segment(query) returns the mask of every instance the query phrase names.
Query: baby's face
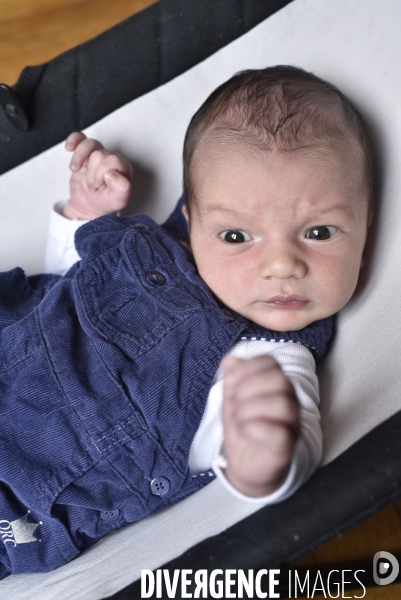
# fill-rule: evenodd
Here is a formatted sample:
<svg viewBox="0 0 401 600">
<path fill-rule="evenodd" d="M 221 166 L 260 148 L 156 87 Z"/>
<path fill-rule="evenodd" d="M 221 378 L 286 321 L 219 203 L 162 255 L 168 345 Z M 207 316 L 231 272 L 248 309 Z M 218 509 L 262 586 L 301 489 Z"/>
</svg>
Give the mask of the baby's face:
<svg viewBox="0 0 401 600">
<path fill-rule="evenodd" d="M 196 200 L 191 208 L 190 227 L 190 243 L 199 274 L 214 294 L 228 307 L 252 321 L 271 330 L 282 331 L 298 330 L 317 320 L 334 314 L 346 304 L 353 294 L 363 262 L 362 255 L 366 239 L 368 206 L 355 173 L 356 163 L 340 157 L 333 151 L 303 153 L 296 158 L 279 154 L 251 152 L 230 148 L 225 151 L 213 148 L 196 167 Z M 185 206 L 182 212 L 189 219 Z"/>
</svg>

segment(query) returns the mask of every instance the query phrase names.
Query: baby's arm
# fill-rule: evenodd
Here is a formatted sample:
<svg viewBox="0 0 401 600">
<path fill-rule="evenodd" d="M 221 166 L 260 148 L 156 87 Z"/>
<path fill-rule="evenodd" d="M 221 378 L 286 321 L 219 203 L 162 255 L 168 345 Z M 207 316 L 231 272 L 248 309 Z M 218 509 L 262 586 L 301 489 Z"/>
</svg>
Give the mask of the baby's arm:
<svg viewBox="0 0 401 600">
<path fill-rule="evenodd" d="M 295 343 L 281 343 L 262 340 L 240 340 L 230 350 L 229 355 L 248 360 L 267 355 L 273 357 L 279 364 L 283 372 L 295 389 L 300 410 L 299 415 L 300 427 L 299 436 L 294 448 L 287 477 L 280 487 L 266 496 L 253 497 L 242 494 L 228 482 L 225 472 L 228 462 L 221 452 L 224 436 L 222 421 L 223 388 L 224 382 L 222 367 L 217 372 L 209 395 L 202 421 L 193 441 L 189 461 L 191 472 L 195 474 L 208 470 L 211 466 L 222 483 L 236 496 L 244 501 L 268 504 L 281 501 L 289 497 L 306 481 L 319 465 L 322 457 L 322 433 L 320 424 L 319 401 L 319 389 L 315 361 L 311 353 L 305 346 Z"/>
<path fill-rule="evenodd" d="M 272 356 L 264 355 L 245 360 L 230 356 L 225 358 L 222 364 L 224 375 L 224 394 L 222 415 L 224 432 L 223 454 L 227 462 L 225 475 L 234 488 L 244 495 L 252 497 L 262 497 L 271 494 L 279 488 L 287 477 L 299 432 L 299 405 L 294 388 Z"/>
<path fill-rule="evenodd" d="M 45 272 L 63 274 L 80 258 L 75 248 L 74 241 L 75 232 L 81 225 L 94 218 L 115 212 L 124 208 L 129 202 L 131 190 L 132 167 L 128 162 L 117 154 L 105 150 L 99 141 L 92 139 L 87 139 L 83 133 L 74 132 L 66 139 L 66 150 L 73 152 L 70 164 L 72 173 L 70 181 L 70 196 L 67 202 L 57 202 L 50 216 L 45 261 Z"/>
</svg>

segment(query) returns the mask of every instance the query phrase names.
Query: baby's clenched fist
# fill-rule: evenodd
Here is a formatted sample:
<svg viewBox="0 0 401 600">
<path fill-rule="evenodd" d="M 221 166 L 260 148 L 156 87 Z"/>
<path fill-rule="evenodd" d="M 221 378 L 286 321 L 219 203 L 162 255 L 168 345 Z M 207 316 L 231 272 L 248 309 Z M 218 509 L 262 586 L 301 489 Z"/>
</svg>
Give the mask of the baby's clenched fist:
<svg viewBox="0 0 401 600">
<path fill-rule="evenodd" d="M 70 167 L 72 173 L 70 181 L 70 197 L 63 211 L 64 216 L 71 219 L 89 220 L 119 211 L 126 207 L 130 199 L 131 191 L 132 167 L 128 161 L 120 156 L 105 149 L 99 141 L 92 139 L 87 139 L 82 132 L 74 132 L 68 136 L 65 146 L 67 150 L 73 152 Z"/>
<path fill-rule="evenodd" d="M 232 485 L 240 492 L 248 496 L 261 497 L 269 494 L 279 488 L 287 476 L 296 441 L 299 434 L 299 404 L 293 386 L 284 374 L 276 361 L 270 356 L 265 355 L 246 360 L 228 356 L 222 362 L 224 375 L 223 422 L 224 434 L 223 453 L 227 461 L 225 475 Z"/>
</svg>

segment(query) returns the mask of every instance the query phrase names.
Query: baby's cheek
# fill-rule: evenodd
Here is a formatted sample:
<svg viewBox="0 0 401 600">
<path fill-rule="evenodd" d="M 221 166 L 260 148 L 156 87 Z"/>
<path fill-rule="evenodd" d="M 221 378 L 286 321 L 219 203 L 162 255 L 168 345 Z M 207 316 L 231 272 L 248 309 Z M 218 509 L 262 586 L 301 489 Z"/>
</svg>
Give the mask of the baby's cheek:
<svg viewBox="0 0 401 600">
<path fill-rule="evenodd" d="M 196 262 L 199 274 L 202 279 L 212 292 L 218 295 L 226 288 L 225 283 L 222 279 L 218 264 L 210 257 L 205 259 L 207 260 L 201 259 Z"/>
<path fill-rule="evenodd" d="M 336 312 L 342 308 L 349 300 L 351 298 L 356 286 L 357 280 L 353 269 L 350 269 L 348 264 L 348 268 L 335 272 L 331 277 L 329 276 L 326 280 L 326 294 L 327 302 L 333 306 L 334 312 Z"/>
<path fill-rule="evenodd" d="M 213 268 L 208 267 L 199 273 L 211 291 L 227 306 L 232 309 L 240 312 L 247 290 L 247 285 L 245 280 L 241 277 L 241 273 L 236 269 L 227 268 L 223 265 L 215 263 Z"/>
</svg>

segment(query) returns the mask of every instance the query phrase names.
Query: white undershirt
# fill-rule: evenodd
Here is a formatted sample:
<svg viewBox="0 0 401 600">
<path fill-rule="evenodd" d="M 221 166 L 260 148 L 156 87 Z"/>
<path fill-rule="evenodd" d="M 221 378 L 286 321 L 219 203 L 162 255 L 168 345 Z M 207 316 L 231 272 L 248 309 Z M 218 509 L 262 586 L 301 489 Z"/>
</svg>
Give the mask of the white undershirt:
<svg viewBox="0 0 401 600">
<path fill-rule="evenodd" d="M 244 501 L 253 503 L 270 504 L 281 501 L 288 497 L 305 482 L 318 466 L 322 453 L 322 436 L 320 424 L 318 382 L 315 370 L 315 362 L 309 350 L 300 344 L 285 342 L 275 342 L 256 340 L 240 340 L 233 345 L 228 354 L 247 359 L 260 355 L 267 354 L 273 356 L 295 388 L 300 405 L 301 431 L 300 436 L 296 444 L 289 472 L 285 481 L 275 492 L 262 498 L 249 497 L 239 492 L 229 483 L 224 474 L 225 459 L 220 453 L 223 440 L 223 430 L 221 416 L 221 410 L 223 395 L 223 383 L 221 369 L 216 373 L 199 428 L 195 435 L 190 449 L 189 466 L 193 475 L 213 470 L 226 488 L 234 495 Z M 77 229 L 87 221 L 70 220 L 60 215 L 65 202 L 56 203 L 50 219 L 45 261 L 45 272 L 63 274 L 80 258 L 74 246 L 74 236 Z"/>
</svg>

